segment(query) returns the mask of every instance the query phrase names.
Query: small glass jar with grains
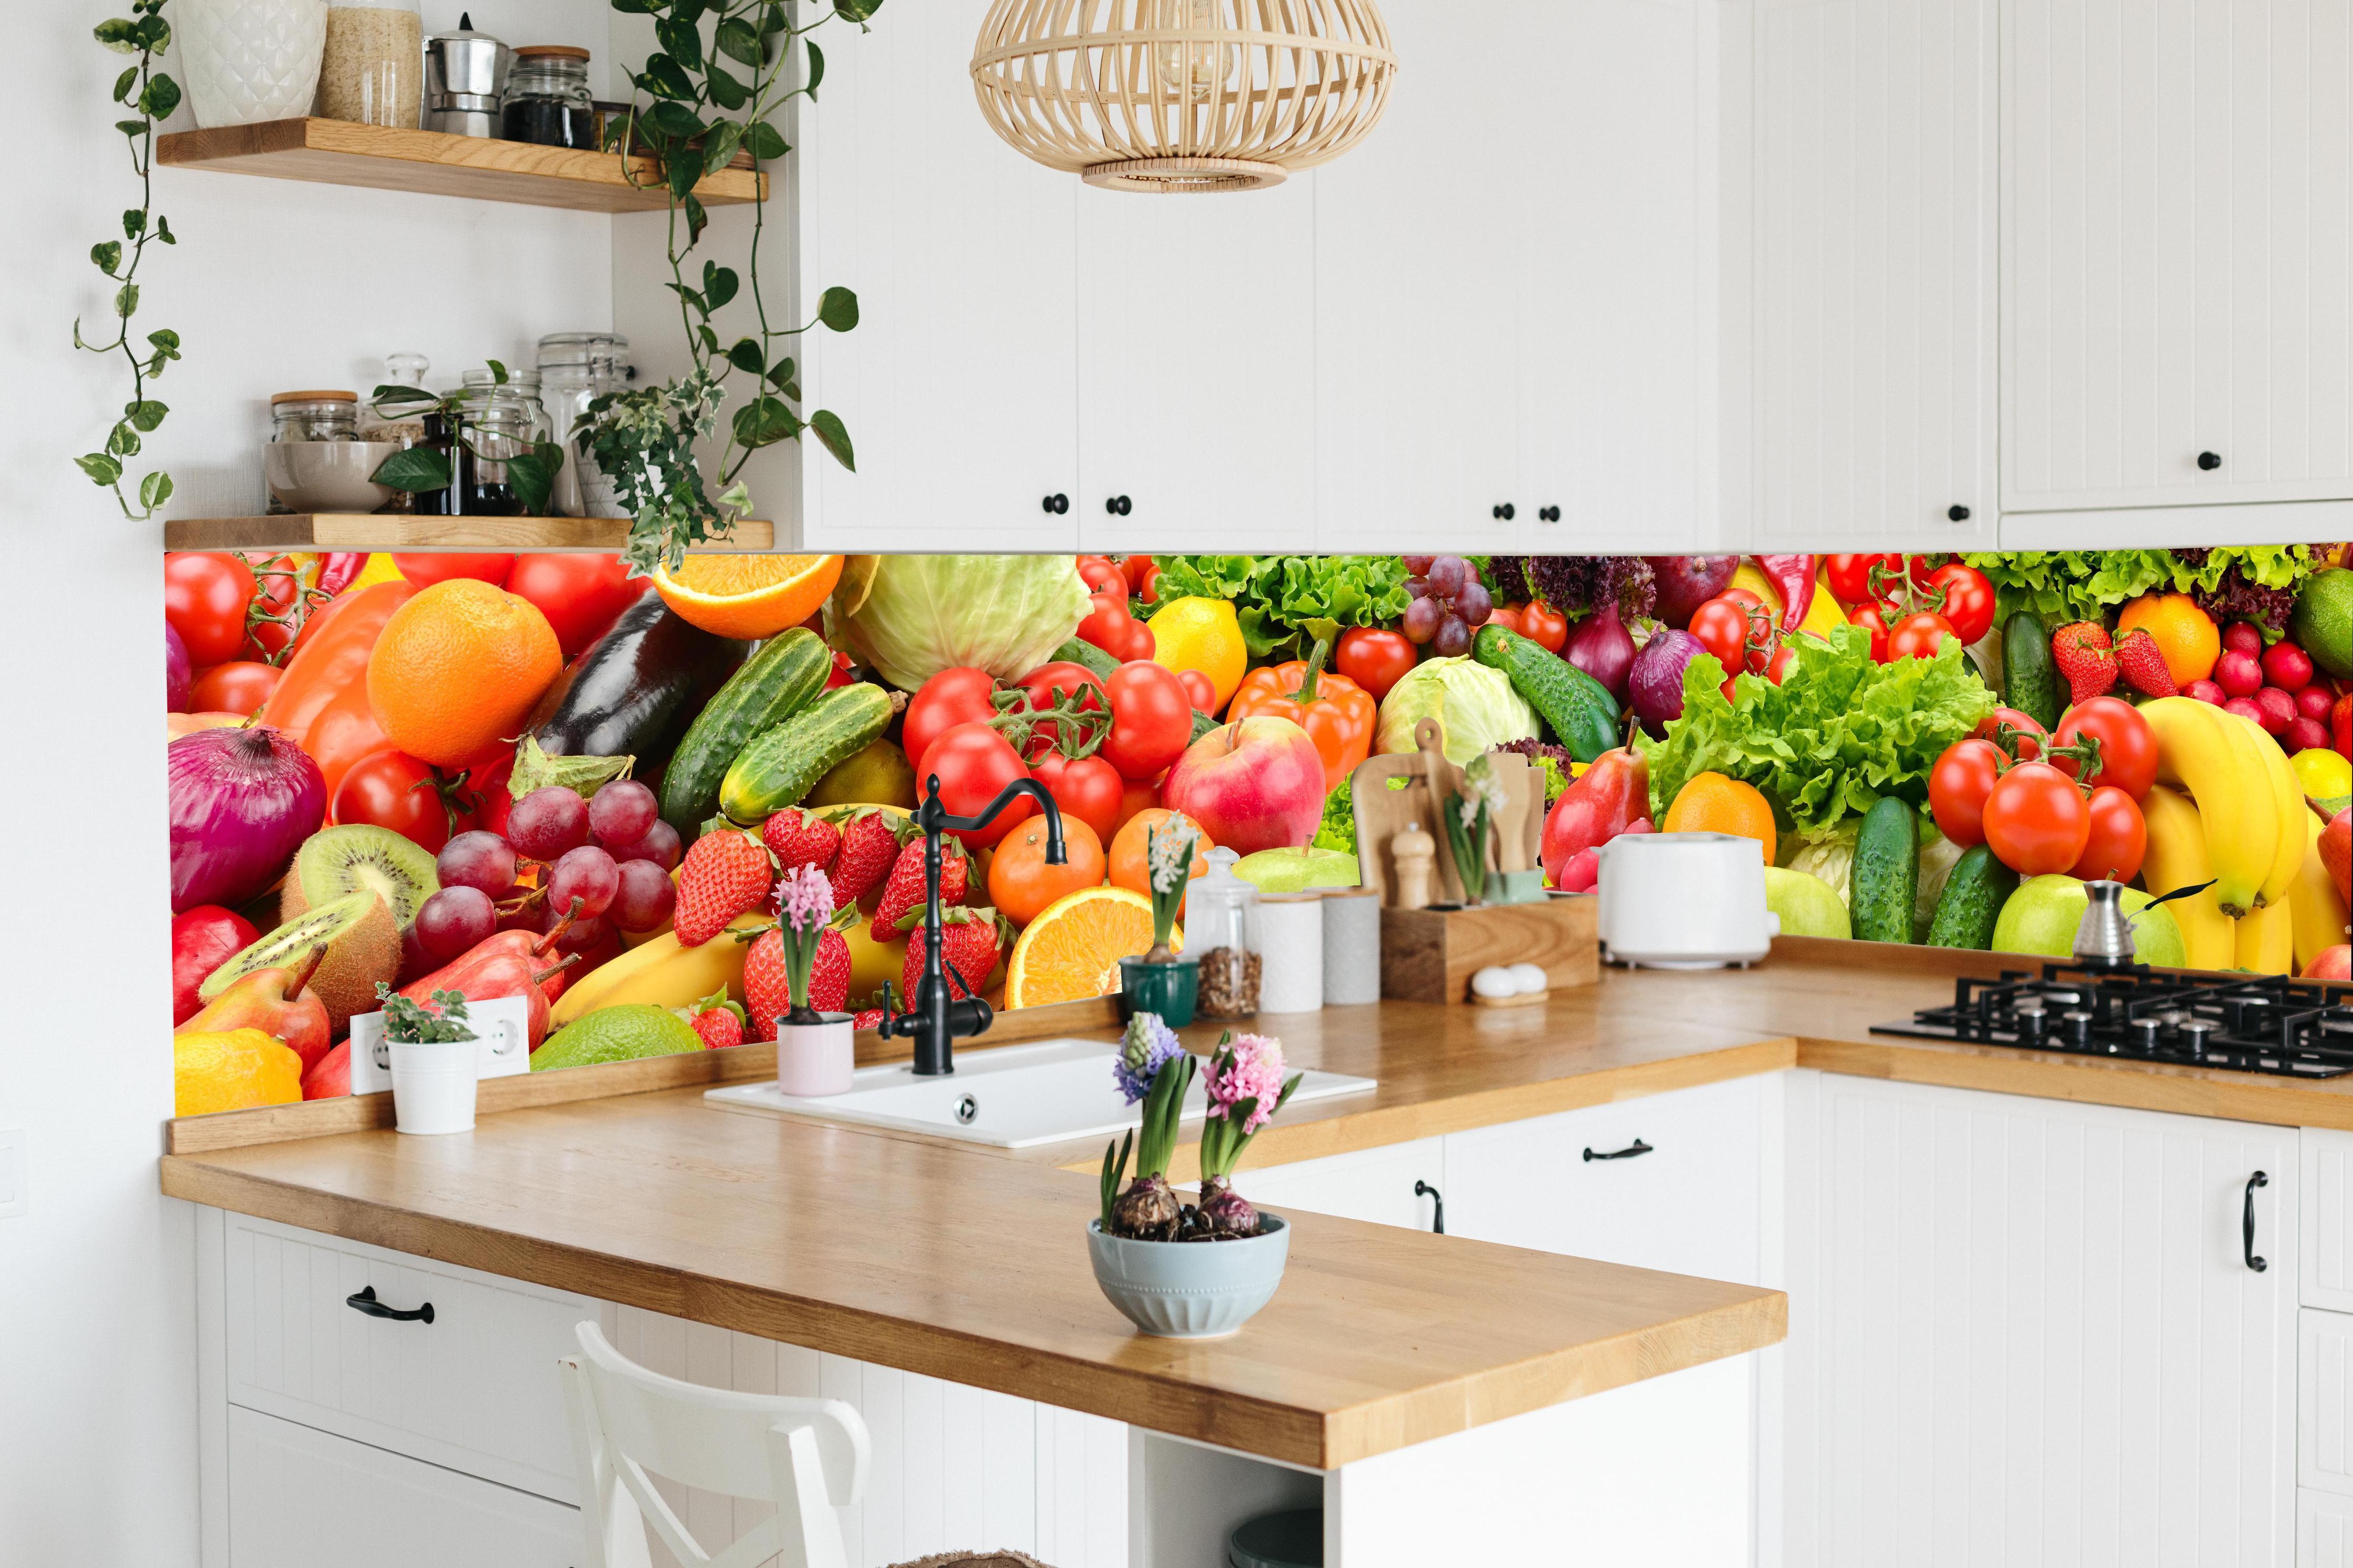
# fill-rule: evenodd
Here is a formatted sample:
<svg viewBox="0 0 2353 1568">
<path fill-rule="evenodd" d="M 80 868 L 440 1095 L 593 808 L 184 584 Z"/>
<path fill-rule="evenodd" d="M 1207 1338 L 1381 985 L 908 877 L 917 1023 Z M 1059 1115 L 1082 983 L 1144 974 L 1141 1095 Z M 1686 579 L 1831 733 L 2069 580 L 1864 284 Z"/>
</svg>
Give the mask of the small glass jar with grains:
<svg viewBox="0 0 2353 1568">
<path fill-rule="evenodd" d="M 501 133 L 504 140 L 552 146 L 594 150 L 597 143 L 597 117 L 588 80 L 590 50 L 568 46 L 541 45 L 518 47 L 502 105 Z"/>
<path fill-rule="evenodd" d="M 419 127 L 423 97 L 423 30 L 416 0 L 329 0 L 318 99 L 318 112 L 325 118 L 397 129 Z"/>
<path fill-rule="evenodd" d="M 1199 961 L 1197 1013 L 1204 1017 L 1232 1018 L 1256 1014 L 1260 1005 L 1262 959 L 1259 915 L 1259 889 L 1233 874 L 1239 857 L 1233 850 L 1220 847 L 1207 852 L 1208 872 L 1187 888 L 1185 921 L 1187 954 Z"/>
</svg>

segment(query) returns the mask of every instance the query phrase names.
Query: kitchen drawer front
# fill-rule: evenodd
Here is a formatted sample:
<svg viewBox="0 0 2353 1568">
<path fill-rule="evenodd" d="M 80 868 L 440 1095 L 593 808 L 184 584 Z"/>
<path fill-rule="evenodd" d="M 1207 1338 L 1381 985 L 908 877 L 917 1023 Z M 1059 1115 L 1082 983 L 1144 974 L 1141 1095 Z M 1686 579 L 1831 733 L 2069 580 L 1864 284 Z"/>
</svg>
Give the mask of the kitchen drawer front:
<svg viewBox="0 0 2353 1568">
<path fill-rule="evenodd" d="M 1760 1270 L 1762 1129 L 1767 1082 L 1761 1076 L 1674 1091 L 1445 1137 L 1449 1232 L 1484 1240 L 1736 1282 L 1756 1283 Z"/>
<path fill-rule="evenodd" d="M 248 1409 L 229 1411 L 229 1568 L 575 1568 L 586 1560 L 579 1514 L 576 1509 Z"/>
<path fill-rule="evenodd" d="M 2299 1132 L 2302 1192 L 2299 1300 L 2303 1306 L 2353 1313 L 2353 1132 L 2306 1128 Z"/>
<path fill-rule="evenodd" d="M 2297 1495 L 2296 1568 L 2353 1568 L 2353 1498 L 2308 1489 L 2300 1489 Z"/>
<path fill-rule="evenodd" d="M 1431 1195 L 1416 1193 L 1417 1184 L 1445 1192 L 1443 1139 L 1427 1138 L 1405 1143 L 1260 1169 L 1245 1167 L 1236 1173 L 1235 1185 L 1254 1205 L 1278 1212 L 1289 1209 L 1425 1230 L 1432 1228 L 1435 1207 Z"/>
<path fill-rule="evenodd" d="M 2305 1488 L 2353 1498 L 2353 1315 L 2306 1308 L 2299 1312 L 2297 1453 L 2298 1484 Z"/>
<path fill-rule="evenodd" d="M 592 1300 L 242 1215 L 228 1215 L 226 1229 L 225 1322 L 228 1401 L 567 1503 L 577 1503 L 569 1432 L 554 1360 L 577 1349 L 574 1325 L 609 1310 Z M 369 1287 L 385 1306 L 409 1310 L 431 1302 L 433 1322 L 384 1321 L 351 1308 L 345 1299 Z"/>
</svg>

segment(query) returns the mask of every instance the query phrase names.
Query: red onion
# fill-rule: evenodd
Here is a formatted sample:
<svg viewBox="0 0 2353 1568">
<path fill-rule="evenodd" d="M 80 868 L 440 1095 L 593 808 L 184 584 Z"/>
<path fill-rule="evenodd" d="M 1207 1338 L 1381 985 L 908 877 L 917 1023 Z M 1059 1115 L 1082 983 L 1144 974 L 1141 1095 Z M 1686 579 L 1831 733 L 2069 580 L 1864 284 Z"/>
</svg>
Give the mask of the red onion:
<svg viewBox="0 0 2353 1568">
<path fill-rule="evenodd" d="M 1686 631 L 1664 627 L 1653 635 L 1634 658 L 1630 678 L 1629 704 L 1652 733 L 1661 733 L 1666 722 L 1681 716 L 1683 706 L 1683 683 L 1685 668 L 1694 658 L 1706 651 L 1698 638 Z"/>
<path fill-rule="evenodd" d="M 327 802 L 323 779 L 317 763 L 281 731 L 259 726 L 208 728 L 171 742 L 167 763 L 173 910 L 177 913 L 206 903 L 235 908 L 266 889 L 281 873 L 301 843 L 322 825 Z"/>
<path fill-rule="evenodd" d="M 1637 650 L 1622 623 L 1617 603 L 1609 602 L 1600 606 L 1569 633 L 1560 656 L 1604 687 L 1622 704 L 1627 699 L 1629 674 Z"/>
<path fill-rule="evenodd" d="M 1700 605 L 1722 593 L 1730 584 L 1739 564 L 1738 555 L 1648 556 L 1656 585 L 1656 614 L 1662 622 L 1673 627 L 1685 627 Z"/>
<path fill-rule="evenodd" d="M 182 638 L 174 627 L 167 621 L 165 628 L 166 639 L 165 656 L 167 688 L 167 712 L 185 712 L 193 677 L 192 667 Z"/>
</svg>

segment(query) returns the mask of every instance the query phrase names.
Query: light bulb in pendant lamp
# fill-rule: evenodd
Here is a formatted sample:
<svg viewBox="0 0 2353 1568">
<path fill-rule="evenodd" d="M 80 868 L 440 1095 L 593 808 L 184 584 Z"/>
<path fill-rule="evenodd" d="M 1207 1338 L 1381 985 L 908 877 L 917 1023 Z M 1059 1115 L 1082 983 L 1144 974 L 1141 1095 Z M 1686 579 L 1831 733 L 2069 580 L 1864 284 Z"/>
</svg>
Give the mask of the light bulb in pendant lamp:
<svg viewBox="0 0 2353 1568">
<path fill-rule="evenodd" d="M 1247 190 L 1279 184 L 1290 173 L 1332 160 L 1356 144 L 1380 121 L 1399 68 L 1376 0 L 992 0 L 969 68 L 981 110 L 997 134 L 1033 160 L 1107 188 L 1167 194 Z"/>
</svg>

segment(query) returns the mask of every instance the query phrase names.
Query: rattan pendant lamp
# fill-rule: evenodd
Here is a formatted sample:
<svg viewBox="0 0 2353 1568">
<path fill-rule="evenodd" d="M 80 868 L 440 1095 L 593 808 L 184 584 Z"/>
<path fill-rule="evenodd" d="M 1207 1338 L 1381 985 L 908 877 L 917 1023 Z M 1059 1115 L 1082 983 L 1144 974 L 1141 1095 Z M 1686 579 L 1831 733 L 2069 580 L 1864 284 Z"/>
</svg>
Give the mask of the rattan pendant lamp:
<svg viewBox="0 0 2353 1568">
<path fill-rule="evenodd" d="M 1000 137 L 1035 161 L 1106 188 L 1166 194 L 1248 190 L 1279 184 L 1289 173 L 1336 158 L 1371 132 L 1385 109 L 1398 67 L 1377 0 L 994 0 L 981 27 L 970 69 L 982 111 Z"/>
</svg>

